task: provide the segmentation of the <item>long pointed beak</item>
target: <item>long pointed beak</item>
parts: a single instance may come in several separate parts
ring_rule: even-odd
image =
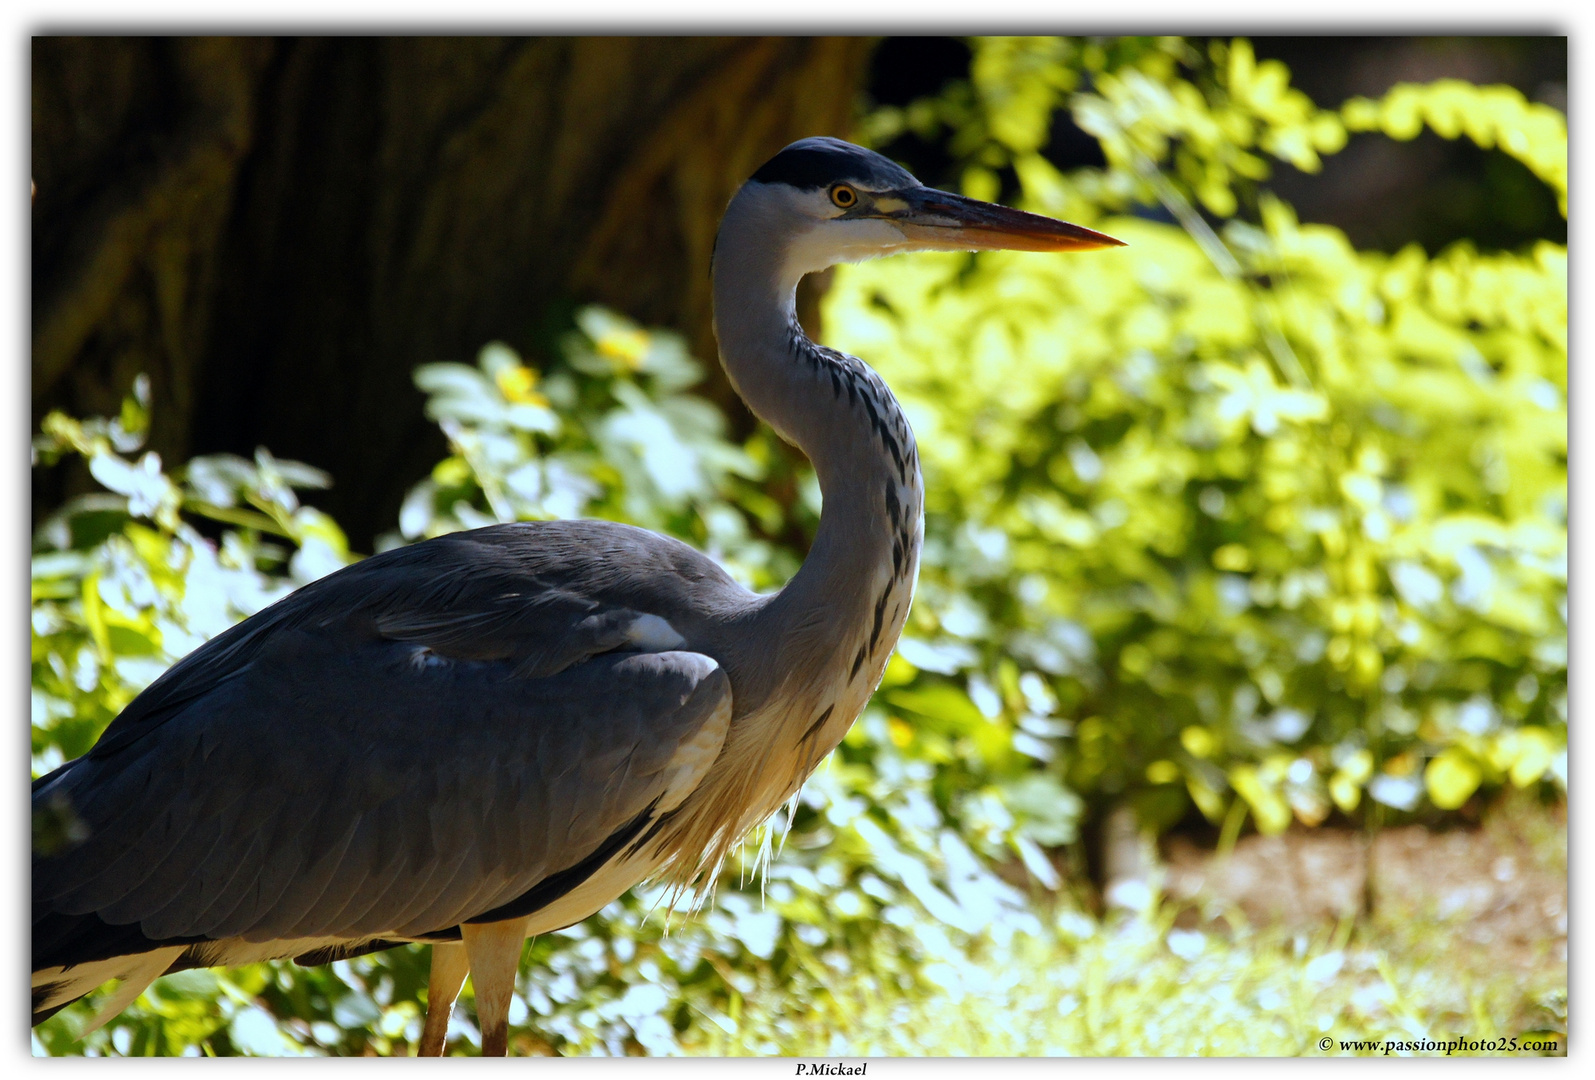
[[[908,188],[877,198],[874,213],[894,223],[918,250],[1013,250],[1047,252],[1079,251],[1127,245],[1121,240],[1074,224],[931,188]]]

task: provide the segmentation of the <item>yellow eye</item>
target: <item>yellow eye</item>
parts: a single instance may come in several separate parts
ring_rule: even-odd
[[[847,184],[837,184],[831,189],[830,194],[831,199],[836,206],[843,209],[849,209],[856,205],[858,201],[857,191]]]

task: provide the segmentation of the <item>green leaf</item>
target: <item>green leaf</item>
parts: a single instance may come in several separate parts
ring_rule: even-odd
[[[947,683],[935,683],[921,688],[889,690],[884,696],[891,705],[943,722],[953,729],[968,730],[990,723],[964,692]]]

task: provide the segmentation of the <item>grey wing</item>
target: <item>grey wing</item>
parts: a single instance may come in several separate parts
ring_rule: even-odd
[[[514,660],[455,659],[409,640],[339,635],[326,626],[277,626],[239,663],[160,718],[159,729],[69,763],[35,790],[36,803],[63,795],[89,834],[68,852],[34,859],[34,968],[85,960],[84,926],[134,929],[148,942],[428,934],[481,915],[536,901],[538,886],[570,875],[683,799],[717,755],[731,712],[729,680],[713,659],[693,652],[602,652],[541,678],[521,675]]]
[[[143,737],[244,670],[281,632],[298,627],[356,640],[408,641],[455,660],[512,661],[519,676],[551,676],[586,657],[626,647],[638,614],[632,602],[598,598],[610,592],[644,594],[661,579],[678,588],[661,596],[666,610],[679,611],[690,595],[682,593],[682,568],[658,556],[660,550],[706,559],[664,538],[605,522],[538,522],[471,530],[382,553],[314,582],[222,634],[178,662],[135,699],[109,726],[88,755],[99,758]],[[604,539],[611,539],[623,558],[613,566],[594,554],[604,552]],[[736,586],[706,578],[694,583],[700,592]],[[49,775],[34,782],[35,791],[54,779]]]

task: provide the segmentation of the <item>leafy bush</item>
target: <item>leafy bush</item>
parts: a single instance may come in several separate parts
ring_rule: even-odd
[[[141,448],[148,428],[148,384],[141,378],[117,419],[80,422],[53,412],[32,445],[35,465],[50,465],[69,453],[83,456],[93,477],[110,490],[76,498],[44,520],[35,536],[31,576],[33,771],[36,777],[87,751],[111,720],[170,664],[231,625],[286,595],[294,588],[350,561],[345,536],[328,515],[299,503],[294,489],[325,487],[331,480],[318,470],[259,451],[254,462],[228,455],[194,459],[173,478],[165,475],[158,455],[147,451],[134,462],[122,457]],[[183,514],[230,526],[217,544],[204,536]]]
[[[1323,111],[1290,85],[1282,64],[1256,62],[1246,41],[1215,45],[1205,58],[1178,39],[1100,44],[1052,39],[977,39],[969,84],[905,111],[883,110],[868,126],[878,141],[907,128],[948,131],[969,194],[991,197],[1005,167],[1018,178],[1021,205],[1107,230],[1131,246],[1074,258],[1006,253],[922,256],[841,269],[824,311],[835,344],[872,359],[913,415],[927,475],[927,558],[903,656],[924,671],[883,703],[908,717],[921,693],[964,692],[1010,747],[1093,802],[1130,798],[1151,828],[1167,827],[1193,805],[1234,832],[1247,812],[1265,832],[1366,808],[1365,793],[1386,811],[1457,808],[1483,785],[1566,783],[1566,248],[1485,255],[1461,243],[1431,258],[1414,246],[1391,256],[1355,251],[1338,229],[1298,222],[1291,209],[1258,187],[1274,157],[1311,172],[1356,129],[1410,139],[1423,127],[1511,152],[1565,199],[1566,121],[1509,89],[1445,81]],[[1040,153],[1057,107],[1100,140],[1108,165],[1062,175]],[[986,779],[1011,775],[1013,760],[989,758]]]
[[[512,1014],[512,1043],[567,1053],[817,1052],[794,1033],[826,1028],[830,985],[887,997],[920,993],[964,960],[973,939],[1043,931],[1032,901],[1063,883],[1055,859],[1082,869],[1081,818],[1127,799],[1156,830],[1197,809],[1234,836],[1248,815],[1266,832],[1344,815],[1426,813],[1458,807],[1481,788],[1566,784],[1566,250],[1546,243],[1521,253],[1357,253],[1337,230],[1304,223],[1259,187],[1273,157],[1310,170],[1357,129],[1410,139],[1422,126],[1512,152],[1565,199],[1565,121],[1503,89],[1441,83],[1322,111],[1239,41],[1198,56],[1181,40],[977,39],[970,81],[935,99],[866,117],[864,133],[879,142],[906,128],[945,136],[970,195],[993,198],[1010,168],[1025,206],[1114,232],[1132,246],[1073,258],[1002,253],[915,257],[840,269],[824,306],[829,339],[877,364],[912,414],[927,475],[926,552],[910,628],[873,704],[804,792],[729,868],[708,910],[665,935],[659,895],[627,896],[585,924],[532,942]],[[820,511],[813,475],[765,431],[732,444],[714,407],[686,392],[702,373],[678,340],[588,308],[549,371],[535,373],[504,345],[416,372],[452,451],[410,495],[384,547],[498,520],[598,515],[668,531],[710,552],[750,588],[774,588],[794,570]],[[202,640],[350,557],[338,526],[294,496],[328,478],[271,456],[200,458],[169,475],[141,448],[148,408],[136,391],[116,421],[46,419],[35,462],[80,453],[108,492],[80,498],[47,520],[34,541],[33,659],[34,774],[82,752],[140,687]],[[418,1037],[426,952],[417,946],[307,970],[284,963],[165,978],[108,1029],[74,1045],[93,1001],[68,1009],[36,1032],[48,1053],[394,1053]],[[1062,174],[1039,151],[1059,107],[1101,140],[1108,166]],[[744,997],[782,990],[791,1023],[739,1029]],[[70,835],[67,812],[35,820],[36,844]]]

